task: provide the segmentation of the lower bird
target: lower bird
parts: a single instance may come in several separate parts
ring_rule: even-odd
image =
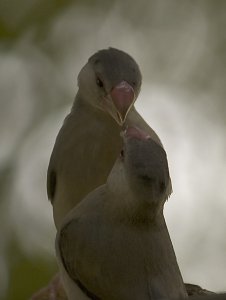
[[[196,296],[190,298],[193,300],[226,300],[226,293],[218,294],[214,294],[214,292],[212,295]]]
[[[169,183],[170,179],[166,151],[147,134],[136,127],[128,127],[122,135],[123,141],[123,148],[105,184],[96,189],[85,197],[65,218],[56,236],[56,249],[59,264],[67,294],[69,300],[93,299],[110,300],[149,300],[161,299],[170,300],[183,299],[188,297],[177,262],[163,214],[164,204],[170,194]]]

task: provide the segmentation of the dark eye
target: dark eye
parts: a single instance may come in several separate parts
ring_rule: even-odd
[[[122,149],[120,153],[120,156],[123,160],[124,156],[124,150]]]
[[[98,78],[96,79],[96,83],[99,87],[103,87],[104,86],[102,81]]]

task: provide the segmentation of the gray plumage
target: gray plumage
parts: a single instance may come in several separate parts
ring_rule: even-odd
[[[61,222],[65,215],[82,199],[95,188],[105,183],[108,175],[120,150],[122,144],[119,135],[122,126],[133,125],[137,126],[146,130],[149,134],[157,143],[162,144],[156,134],[145,122],[137,112],[134,107],[134,103],[139,94],[141,83],[141,74],[138,66],[134,59],[124,52],[111,48],[100,51],[93,55],[79,73],[78,80],[78,85],[79,89],[77,94],[71,111],[65,120],[56,140],[52,153],[48,169],[47,180],[47,188],[48,196],[53,206],[54,221],[58,229]]]
[[[128,128],[124,136],[124,147],[109,176],[106,184],[96,189],[84,198],[67,216],[64,220],[62,226],[57,235],[56,243],[57,255],[69,300],[77,300],[74,291],[78,286],[86,299],[117,300],[180,299],[187,296],[175,255],[165,222],[163,214],[163,206],[169,195],[168,187],[170,180],[166,154],[163,148],[147,135],[143,134],[138,128]]]
[[[226,300],[226,293],[221,293],[223,294],[215,294],[209,295],[193,296],[188,299],[195,300]]]

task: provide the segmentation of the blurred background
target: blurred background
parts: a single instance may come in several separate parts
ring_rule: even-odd
[[[77,89],[77,74],[90,55],[100,49],[111,46],[124,50],[133,56],[140,66],[143,76],[143,88],[136,105],[137,109],[160,136],[168,154],[174,193],[165,205],[165,216],[183,276],[186,282],[199,284],[205,288],[216,291],[226,290],[226,139],[225,131],[226,119],[226,1],[198,0],[161,0],[119,1],[25,0],[0,0],[0,204],[0,299],[15,300],[28,299],[34,291],[47,284],[57,269],[54,253],[54,243],[55,231],[53,223],[51,206],[46,197],[46,170],[55,139],[64,118],[69,111]]]

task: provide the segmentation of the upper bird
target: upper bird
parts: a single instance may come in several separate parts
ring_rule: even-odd
[[[168,188],[170,180],[166,154],[163,148],[150,138],[148,134],[135,127],[129,127],[123,135],[124,146],[105,184],[88,194],[65,218],[57,235],[56,243],[57,255],[61,271],[63,275],[65,287],[69,300],[81,299],[134,300],[140,299],[145,300],[161,299],[174,300],[185,299],[187,295],[164,219],[163,212],[163,206],[170,193]]]
[[[113,48],[109,48],[98,52],[91,56],[78,75],[78,91],[71,111],[64,121],[63,125],[57,137],[50,160],[47,177],[47,188],[48,196],[53,206],[53,211],[54,219],[57,229],[68,211],[72,209],[86,194],[102,184],[104,184],[119,152],[122,144],[119,134],[122,126],[133,125],[145,130],[155,141],[161,145],[161,141],[156,134],[145,122],[137,112],[134,107],[134,103],[138,96],[141,86],[141,73],[137,64],[131,56],[124,52]]]

